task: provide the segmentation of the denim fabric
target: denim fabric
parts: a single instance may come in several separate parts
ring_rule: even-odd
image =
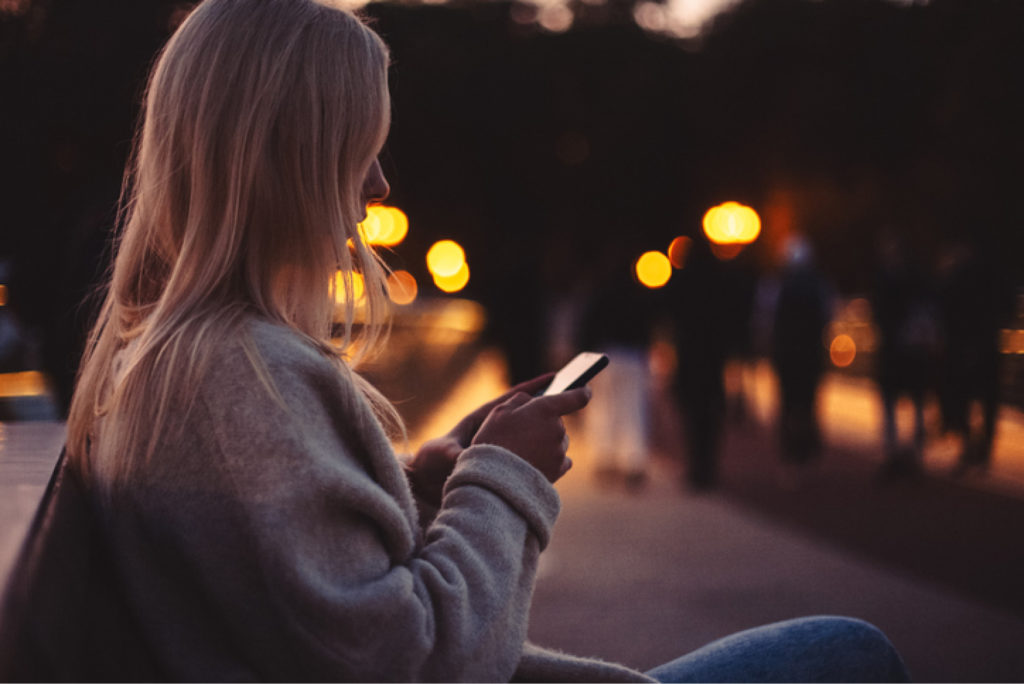
[[[652,670],[646,674],[662,682],[908,682],[909,676],[901,658],[885,635],[875,627],[863,621],[844,617],[816,616],[775,623],[733,634]]]

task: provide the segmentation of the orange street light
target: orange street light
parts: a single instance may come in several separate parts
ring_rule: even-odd
[[[334,293],[335,303],[342,306],[347,300],[347,295],[344,274],[340,269],[335,272],[334,285]],[[364,278],[361,273],[352,272],[351,277],[352,299],[358,304],[362,298],[365,290]]]
[[[442,240],[435,243],[427,252],[426,259],[429,270],[434,277],[453,277],[466,265],[465,252],[459,244],[451,240]]]
[[[465,287],[469,280],[470,274],[468,265],[464,260],[458,270],[453,274],[449,275],[445,275],[434,273],[433,278],[435,284],[438,288],[447,293],[452,293],[460,291]]]
[[[659,251],[648,251],[639,258],[635,265],[635,270],[638,280],[645,286],[653,289],[662,287],[670,280],[672,272],[672,265],[668,257]]]
[[[831,342],[829,351],[831,361],[836,367],[843,368],[852,364],[856,356],[857,351],[856,344],[853,338],[846,334],[839,334]]]
[[[412,274],[405,270],[399,270],[390,274],[387,280],[387,289],[389,297],[395,304],[402,305],[407,305],[412,303],[416,299],[418,292],[418,286],[415,278]]]
[[[711,208],[705,214],[702,221],[704,233],[712,243],[721,245],[728,244],[735,244],[744,245],[755,241],[761,232],[761,221],[756,211],[749,207],[733,201],[729,201]]]
[[[692,243],[692,239],[686,236],[678,236],[670,244],[668,250],[668,256],[672,266],[678,269],[684,268]]]
[[[408,218],[399,208],[382,205],[372,205],[367,207],[367,216],[359,225],[360,234],[369,245],[392,247],[401,243],[407,235],[408,229]]]

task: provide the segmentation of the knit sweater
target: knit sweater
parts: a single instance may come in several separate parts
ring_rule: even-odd
[[[466,448],[446,484],[441,508],[424,529],[404,472],[381,425],[349,375],[288,328],[252,318],[240,331],[254,343],[278,397],[269,391],[238,339],[220,343],[190,405],[179,407],[177,425],[170,426],[152,458],[133,470],[127,484],[102,504],[103,520],[131,607],[166,677],[176,680],[469,681],[651,681],[642,674],[620,666],[539,649],[525,641],[538,556],[548,542],[560,506],[557,493],[540,472],[513,453],[492,444]]]

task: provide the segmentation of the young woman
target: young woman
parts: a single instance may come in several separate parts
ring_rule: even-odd
[[[127,601],[162,675],[175,680],[547,680],[646,680],[647,676],[620,666],[543,651],[525,643],[528,609],[539,554],[547,542],[560,504],[552,484],[569,468],[562,417],[586,405],[588,389],[533,399],[547,377],[526,383],[468,416],[448,435],[429,443],[404,466],[393,453],[384,425],[401,424],[388,402],[352,370],[360,355],[379,347],[386,312],[382,267],[356,231],[368,201],[384,197],[389,190],[376,159],[389,129],[388,50],[358,18],[322,0],[206,0],[180,25],[153,69],[124,209],[124,223],[108,293],[81,371],[69,419],[68,455],[95,498]],[[832,620],[813,624],[819,648],[830,628],[851,644],[847,661],[870,662],[854,678],[887,677],[899,660],[877,630],[859,623]],[[346,305],[342,344],[331,341],[335,275],[340,269]],[[366,282],[360,333],[356,335],[353,278],[357,272]],[[682,660],[660,674],[675,677],[707,674]],[[724,663],[745,663],[731,652]]]

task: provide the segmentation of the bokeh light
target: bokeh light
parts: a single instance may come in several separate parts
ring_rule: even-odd
[[[672,266],[678,269],[684,269],[686,262],[692,243],[692,239],[686,236],[678,236],[670,244],[668,250],[668,256]]]
[[[408,218],[399,208],[383,205],[372,205],[367,208],[367,216],[359,225],[359,229],[364,241],[370,245],[392,247],[401,243],[407,235],[408,229]]]
[[[387,280],[387,284],[388,294],[392,302],[399,305],[408,305],[415,301],[418,294],[418,286],[415,277],[407,271],[403,270],[399,270],[390,274]]]
[[[655,251],[647,251],[636,261],[635,270],[637,277],[642,284],[649,288],[659,288],[665,285],[671,277],[672,271],[672,265],[669,259],[665,254]]]
[[[434,283],[438,288],[447,293],[453,293],[462,290],[468,283],[470,276],[468,265],[463,261],[458,271],[451,275],[442,275],[435,273],[433,276]]]
[[[573,25],[574,14],[571,8],[564,4],[549,4],[539,8],[537,16],[537,20],[541,27],[553,33],[561,33],[566,31]]]
[[[833,364],[837,367],[842,368],[850,366],[853,362],[856,356],[857,350],[855,342],[853,338],[846,334],[839,334],[832,341],[829,348],[830,358]]]
[[[442,278],[455,276],[466,265],[465,252],[459,244],[451,240],[442,240],[435,243],[427,252],[426,259],[429,271],[435,278],[442,277]]]
[[[711,208],[705,214],[703,220],[703,229],[705,234],[713,244],[748,244],[756,240],[761,230],[761,221],[756,211],[749,207],[733,201],[729,201]]]
[[[334,291],[335,302],[340,305],[344,304],[347,299],[343,272],[339,270],[335,272]],[[351,275],[352,287],[354,301],[359,302],[363,297],[365,290],[364,279],[362,274],[353,272]]]

